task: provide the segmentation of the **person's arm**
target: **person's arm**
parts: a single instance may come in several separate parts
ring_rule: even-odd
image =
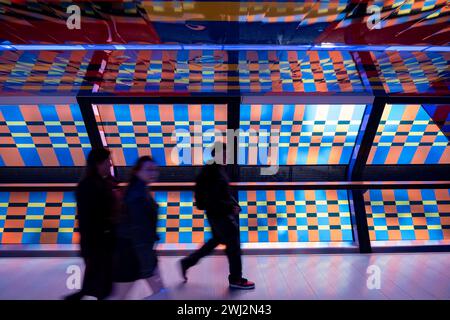
[[[83,181],[78,187],[76,191],[77,205],[80,235],[82,244],[82,250],[86,253],[89,249],[98,245],[99,238],[102,232],[101,221],[101,215],[98,211],[98,200],[95,185],[90,181]]]
[[[150,219],[150,215],[153,214],[145,196],[145,194],[134,194],[127,197],[126,206],[127,212],[130,218],[130,228],[132,241],[137,244],[154,240],[156,235],[154,229],[157,227],[152,225],[152,219]]]

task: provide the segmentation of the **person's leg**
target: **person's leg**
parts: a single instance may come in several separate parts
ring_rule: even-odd
[[[228,259],[229,265],[229,273],[230,271],[229,280],[234,281],[238,280],[242,278],[242,265],[241,254],[240,241],[236,237],[232,237],[226,241],[226,247],[225,251]]]
[[[239,225],[234,216],[229,216],[228,219],[224,219],[222,223],[222,229],[224,240],[226,247],[225,252],[227,256],[229,264],[229,280],[234,281],[238,280],[242,278],[242,262],[241,257],[240,238]]]
[[[197,264],[200,259],[210,254],[219,244],[219,242],[217,238],[213,237],[212,238],[207,241],[207,242],[203,244],[203,246],[192,253],[181,261],[185,261],[185,265],[189,267],[188,268]]]
[[[156,294],[160,292],[160,291],[164,289],[163,281],[162,280],[159,269],[160,268],[156,267],[152,276],[145,279],[148,284],[152,290],[152,294]]]
[[[185,282],[186,280],[187,282],[187,277],[186,273],[188,269],[198,263],[199,260],[204,257],[210,254],[219,244],[219,240],[213,235],[213,237],[203,244],[201,248],[198,249],[185,258],[181,259],[180,263],[181,267],[181,272]]]
[[[118,283],[114,283],[113,288],[112,294],[108,297],[108,300],[124,300],[127,298],[128,294],[132,288],[134,286],[135,282],[116,282]]]

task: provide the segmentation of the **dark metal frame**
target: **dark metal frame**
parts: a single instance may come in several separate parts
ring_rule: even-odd
[[[254,189],[344,189],[348,191],[354,238],[361,253],[372,252],[369,236],[363,194],[367,189],[432,188],[450,188],[448,181],[426,182],[419,183],[407,182],[410,178],[425,180],[445,179],[450,169],[450,165],[415,165],[414,167],[433,171],[420,177],[410,177],[412,166],[402,165],[391,166],[375,165],[365,165],[386,104],[446,104],[450,103],[450,98],[425,94],[418,96],[403,94],[388,94],[376,84],[381,82],[369,52],[352,52],[352,56],[358,69],[362,81],[371,91],[375,98],[372,104],[367,104],[350,163],[343,166],[336,165],[280,166],[282,173],[278,177],[254,179],[260,184],[249,182],[231,184],[233,190]],[[76,98],[79,105],[92,147],[102,147],[103,145],[92,107],[93,104],[145,104],[227,104],[227,128],[235,130],[239,128],[240,106],[243,97],[238,89],[230,94],[212,93],[206,95],[199,93],[180,93],[176,94],[150,93],[144,95],[128,94],[119,96],[106,93],[80,93]],[[70,182],[76,182],[73,172],[80,174],[82,168],[17,168],[0,168],[0,176],[7,177],[20,172],[17,179],[1,180],[11,182],[20,182],[24,175],[29,177],[39,171],[41,175],[26,182],[37,182],[44,176],[48,177],[57,176],[62,180],[53,179],[52,182],[60,182],[70,177]],[[302,99],[323,98],[329,103],[336,104],[348,99],[349,104],[352,96],[364,98],[368,93],[337,94],[307,93],[289,93],[264,95],[251,93],[245,93],[247,97],[276,98],[287,98],[302,104]],[[162,181],[169,182],[192,181],[191,177],[201,168],[197,166],[189,167],[162,167]],[[260,166],[238,166],[237,160],[238,141],[234,141],[234,163],[228,167],[232,182],[246,180],[245,171],[259,170]],[[73,190],[74,186],[65,184],[39,185],[8,185],[0,185],[0,190],[44,190]],[[99,59],[107,59],[107,53],[100,52],[92,58],[84,83],[86,86],[102,76],[99,72]],[[154,190],[192,190],[192,184],[182,184],[178,183],[173,185],[167,184],[160,187],[154,186]],[[239,52],[229,51],[229,62],[237,68],[228,70],[228,77],[236,77]],[[304,177],[311,177],[321,170],[328,170],[328,174],[321,174],[316,181],[329,181],[314,183],[299,182],[305,179],[299,176],[297,171],[301,171]],[[399,182],[379,184],[373,183],[357,184],[357,181],[392,180],[393,176]],[[169,171],[187,174],[188,179],[179,179],[169,175]],[[426,251],[439,250],[450,251],[450,246],[437,246],[437,248],[425,247]],[[120,177],[126,175],[127,167],[115,167]],[[267,181],[279,181],[276,185]],[[384,174],[379,173],[380,168]]]

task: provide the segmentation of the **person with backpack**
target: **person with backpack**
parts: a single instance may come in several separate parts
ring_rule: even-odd
[[[240,243],[239,218],[240,206],[232,194],[229,184],[229,179],[225,171],[225,167],[217,162],[226,163],[226,155],[225,144],[221,143],[216,143],[212,152],[213,159],[207,165],[203,167],[199,175],[197,176],[194,194],[197,208],[201,210],[205,210],[207,218],[212,230],[212,237],[200,248],[187,257],[183,258],[180,262],[182,275],[185,281],[187,281],[187,270],[196,264],[202,258],[208,255],[220,244],[224,244],[226,247],[225,251],[229,262],[229,275],[228,279],[230,288],[241,289],[255,289],[255,284],[242,277],[242,267]]]

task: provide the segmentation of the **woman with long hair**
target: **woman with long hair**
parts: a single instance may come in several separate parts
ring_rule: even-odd
[[[67,300],[74,300],[81,299],[85,296],[95,297],[100,300],[106,298],[111,293],[112,287],[112,262],[114,249],[115,237],[114,223],[115,211],[117,207],[117,200],[114,193],[114,180],[111,175],[111,166],[110,151],[104,148],[92,149],[87,158],[86,172],[76,188],[76,198],[80,237],[80,245],[81,255],[86,265],[82,287],[79,292],[66,297]]]
[[[116,299],[124,299],[136,280],[145,279],[151,288],[154,295],[163,289],[162,281],[157,266],[157,256],[154,248],[155,242],[159,239],[157,235],[156,229],[158,210],[158,205],[151,195],[148,185],[158,179],[158,167],[150,156],[144,156],[139,158],[132,170],[130,182],[124,194],[122,215],[118,227],[118,236],[116,248],[114,279],[116,283],[113,298]]]

